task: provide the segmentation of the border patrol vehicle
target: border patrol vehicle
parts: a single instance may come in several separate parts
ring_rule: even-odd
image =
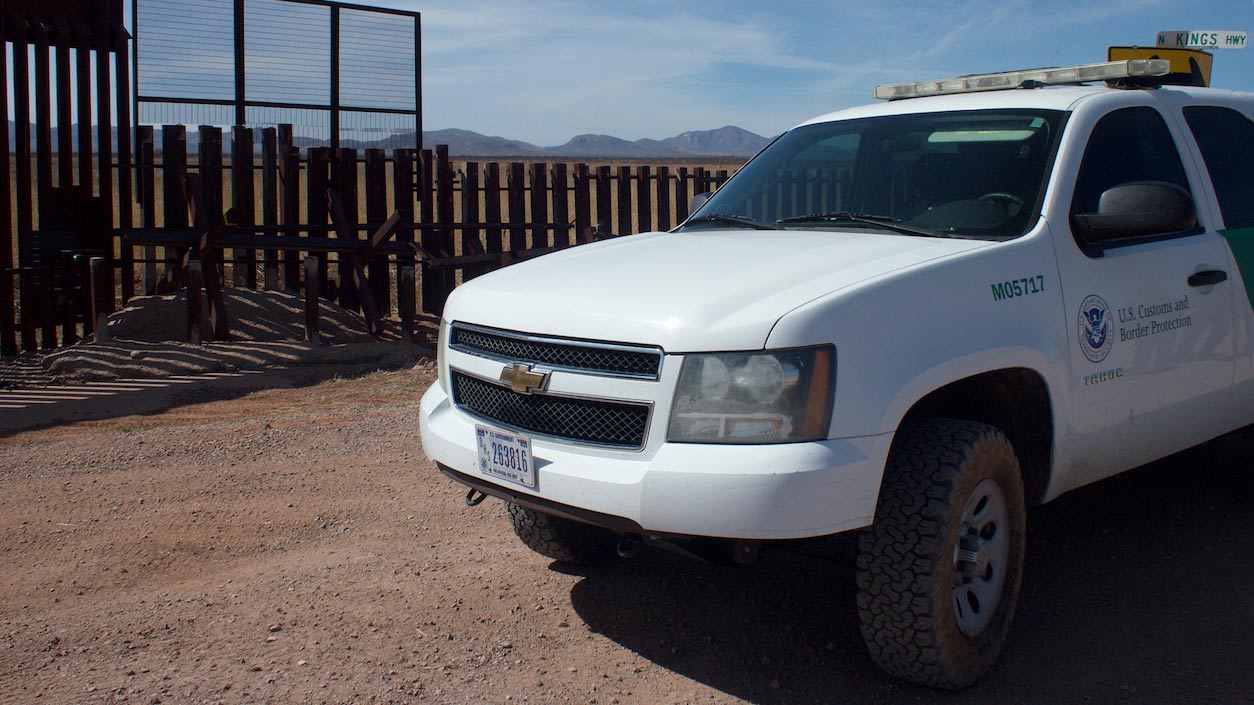
[[[977,680],[996,660],[1011,625],[1023,569],[1026,507],[1252,424],[1254,411],[1254,95],[1206,87],[1211,55],[1191,48],[1114,48],[1105,63],[877,87],[878,103],[817,117],[782,134],[712,195],[699,195],[686,222],[671,231],[641,234],[564,250],[482,276],[452,292],[440,325],[438,380],[421,399],[421,442],[440,470],[471,489],[466,503],[501,497],[524,544],[553,560],[587,562],[656,542],[748,562],[767,541],[857,532],[857,607],[869,656],[890,674],[936,687],[959,688]]]

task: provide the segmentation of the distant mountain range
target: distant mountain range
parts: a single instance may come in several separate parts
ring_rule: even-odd
[[[453,157],[546,157],[625,158],[745,157],[753,155],[768,142],[767,138],[734,126],[727,126],[713,130],[691,131],[663,140],[642,139],[630,141],[608,135],[592,134],[578,135],[561,146],[539,146],[525,142],[458,129],[448,129],[424,132],[424,146],[431,148],[439,144],[448,144]],[[374,141],[342,140],[342,147],[393,149],[399,147],[412,147],[415,135],[411,132]],[[297,136],[295,143],[301,147],[326,146],[325,140]],[[189,150],[194,151],[198,145],[198,131],[188,130],[187,140]],[[14,123],[9,120],[9,149],[15,148]],[[230,150],[230,131],[223,130],[224,151]],[[57,148],[57,131],[53,128],[53,149]],[[97,147],[96,133],[93,128],[93,150]],[[155,146],[160,150],[160,137],[158,133]],[[114,129],[113,143],[116,150],[117,136]],[[35,136],[32,129],[32,150]]]
[[[579,135],[560,146],[540,146],[500,137],[486,136],[470,131],[451,129],[424,133],[424,145],[448,144],[452,155],[469,156],[605,157],[630,158],[673,157],[752,156],[770,140],[738,127],[726,126],[715,130],[691,131],[663,140],[642,139],[631,141],[608,135],[594,134]]]

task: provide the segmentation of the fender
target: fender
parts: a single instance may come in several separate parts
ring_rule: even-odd
[[[835,343],[837,354],[836,391],[830,437],[841,438],[894,433],[915,402],[950,384],[979,374],[1010,368],[1024,368],[1039,373],[1050,391],[1056,444],[1065,443],[1065,418],[1068,363],[1066,323],[1049,225],[1042,219],[1031,233],[1022,238],[919,264],[806,303],[782,317],[770,334],[767,347],[816,344],[824,338]],[[996,298],[992,285],[1028,277],[1039,277],[1040,291],[1010,298]]]

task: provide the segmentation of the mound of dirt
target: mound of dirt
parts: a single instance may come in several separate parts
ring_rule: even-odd
[[[77,344],[48,354],[41,361],[44,369],[60,381],[75,381],[165,377],[313,364],[330,364],[377,369],[396,369],[413,366],[418,359],[435,357],[429,346],[434,343],[437,324],[434,318],[418,321],[427,345],[401,343],[398,324],[391,320],[381,336],[371,336],[361,316],[326,300],[319,300],[321,344],[315,347],[304,341],[304,299],[289,292],[225,289],[224,296],[232,339],[193,345],[186,342],[187,293],[133,298],[127,307],[108,317],[109,341]]]
[[[397,341],[359,343],[312,347],[304,343],[250,341],[211,343],[198,346],[185,343],[152,343],[132,341],[115,341],[111,343],[76,345],[49,354],[43,361],[46,371],[60,382],[155,378],[314,364],[333,364],[356,368],[397,369],[412,367],[418,360],[434,358],[434,350]]]
[[[298,342],[304,339],[304,298],[292,293],[279,291],[258,291],[241,288],[230,288],[223,291],[232,340],[271,342],[289,341]],[[127,307],[109,316],[107,327],[110,337],[119,340],[150,342],[180,342],[186,340],[187,298],[185,290],[169,295],[136,297],[131,299]],[[373,341],[361,316],[326,300],[319,300],[320,329],[323,344],[332,344]],[[208,302],[202,297],[202,310],[208,311]]]

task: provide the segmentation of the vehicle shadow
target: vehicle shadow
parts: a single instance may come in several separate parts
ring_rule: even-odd
[[[1243,437],[1222,440],[1072,493],[1031,513],[1026,571],[1016,621],[997,667],[984,679],[964,692],[947,693],[897,682],[875,669],[862,645],[854,602],[853,551],[847,540],[831,539],[764,551],[757,564],[735,568],[715,567],[652,550],[631,561],[616,561],[588,574],[571,589],[573,607],[591,629],[665,668],[735,697],[762,704],[930,701],[953,703],[1254,703],[1254,673],[1247,656],[1254,643],[1254,442]]]

